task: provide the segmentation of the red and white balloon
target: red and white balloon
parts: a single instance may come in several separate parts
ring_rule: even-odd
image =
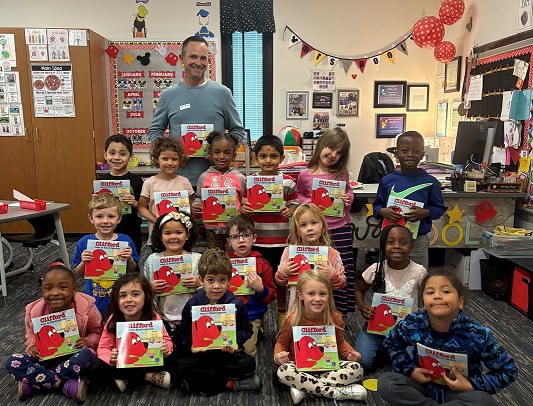
[[[419,19],[414,25],[412,33],[412,38],[417,45],[422,48],[432,48],[439,44],[444,39],[444,25],[436,16],[427,16]]]
[[[456,48],[454,44],[449,41],[443,41],[434,48],[434,56],[437,61],[442,63],[446,63],[452,60],[455,56],[456,52]]]
[[[444,0],[441,5],[439,12],[439,18],[443,24],[448,25],[452,25],[459,21],[463,15],[465,9],[465,5],[464,0]]]

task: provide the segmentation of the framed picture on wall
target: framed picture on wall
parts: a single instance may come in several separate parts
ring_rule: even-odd
[[[448,103],[446,102],[441,102],[437,104],[436,123],[436,135],[440,137],[445,137],[446,135],[446,127],[447,115]]]
[[[425,84],[421,85],[407,85],[407,111],[411,111],[414,112],[419,111],[423,111],[427,112],[429,109],[429,84]]]
[[[376,114],[376,138],[393,138],[397,135],[405,132],[406,124],[406,114]]]
[[[359,98],[359,89],[339,89],[337,96],[337,116],[358,116]]]
[[[305,91],[287,91],[286,96],[286,119],[308,119],[308,101],[309,92]]]
[[[458,100],[454,100],[451,104],[451,106],[449,116],[449,129],[455,132],[458,128],[458,122],[461,121],[461,117],[458,111],[460,103],[461,105],[461,101],[459,98]]]
[[[331,109],[332,107],[333,97],[333,93],[331,92],[313,92],[312,98],[313,96],[312,107],[315,108],[320,108]]]
[[[407,81],[374,81],[374,108],[401,108],[406,106],[406,91]]]
[[[446,93],[459,91],[460,87],[461,62],[461,56],[457,56],[449,62],[445,64],[445,79],[444,92]]]

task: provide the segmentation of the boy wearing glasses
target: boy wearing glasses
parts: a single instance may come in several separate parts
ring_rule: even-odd
[[[246,283],[255,290],[255,294],[247,296],[239,296],[246,306],[249,318],[253,328],[253,333],[251,337],[244,345],[244,349],[247,354],[255,357],[258,335],[264,323],[264,315],[268,308],[268,304],[275,300],[276,292],[273,281],[273,273],[272,268],[266,259],[257,251],[252,251],[252,246],[255,242],[257,237],[255,230],[254,224],[248,216],[240,215],[231,219],[227,224],[227,240],[233,252],[228,252],[230,258],[237,258],[254,257],[256,260],[256,272],[248,272],[246,275]],[[234,269],[232,269],[232,278],[229,289],[232,290],[232,287],[244,283],[240,275],[235,275]]]

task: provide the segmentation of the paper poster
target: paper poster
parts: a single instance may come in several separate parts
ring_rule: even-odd
[[[475,76],[471,76],[470,81],[468,93],[467,97],[469,101],[482,100],[483,79],[483,75],[473,75]]]
[[[0,69],[1,70],[11,70],[10,67],[16,67],[16,58],[15,45],[14,34],[0,34],[0,59],[2,62],[2,67],[6,61],[6,67],[9,66],[9,69]]]
[[[68,43],[68,31],[63,29],[48,29],[47,32],[48,47],[49,59],[51,61],[69,61],[70,59]]]
[[[518,21],[518,31],[522,31],[531,29],[532,7],[531,0],[519,0]]]
[[[313,73],[313,80],[312,78],[313,86],[313,90],[327,90],[334,91],[336,88],[336,75],[334,71],[330,71],[314,70]]]
[[[438,94],[443,94],[444,92],[445,74],[443,73],[441,73],[437,75],[435,93]]]
[[[35,113],[35,117],[75,117],[75,112],[72,76],[72,65],[36,65],[31,65],[32,77],[32,83]]]
[[[87,46],[87,35],[86,30],[74,29],[72,29],[68,31],[69,36],[69,40],[68,42],[70,46]]]
[[[46,45],[36,44],[29,44],[28,47],[29,57],[30,61],[47,61],[48,59],[48,48]]]
[[[25,29],[25,36],[26,44],[41,44],[46,45],[47,43],[47,38],[46,29],[37,29],[31,28],[33,29]]]
[[[18,72],[0,72],[0,136],[20,136],[24,135],[24,123],[20,92],[20,81]]]

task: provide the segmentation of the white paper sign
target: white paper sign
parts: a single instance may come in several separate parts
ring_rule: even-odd
[[[16,60],[15,45],[14,34],[0,34],[0,60],[4,61],[8,61],[10,67],[16,67]],[[7,70],[12,70],[10,69],[4,69]]]
[[[468,95],[468,100],[471,101],[478,100],[482,100],[483,79],[483,75],[475,75],[470,78],[470,81]]]

